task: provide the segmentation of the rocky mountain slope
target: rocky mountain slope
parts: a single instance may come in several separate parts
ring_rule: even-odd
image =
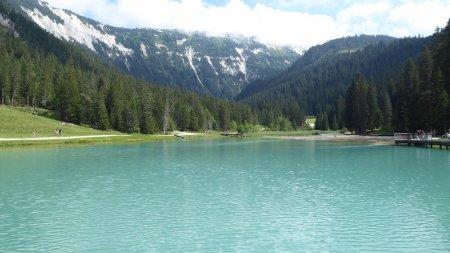
[[[99,55],[106,60],[111,62],[126,72],[135,76],[160,85],[185,88],[196,92],[209,94],[219,97],[229,98],[235,96],[252,81],[271,76],[287,68],[300,56],[293,49],[267,46],[252,39],[240,37],[209,37],[203,34],[195,33],[187,33],[171,30],[141,29],[129,29],[112,27],[78,15],[70,11],[55,8],[40,0],[5,0],[11,7],[25,15],[41,27],[58,38],[74,43]]]

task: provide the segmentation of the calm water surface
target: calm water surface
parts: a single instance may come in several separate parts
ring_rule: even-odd
[[[42,148],[0,149],[0,252],[328,252],[364,252],[368,251],[391,252],[450,252],[450,151],[388,146],[359,145],[347,143],[271,140],[227,140],[223,141],[181,141],[126,145],[112,145]]]

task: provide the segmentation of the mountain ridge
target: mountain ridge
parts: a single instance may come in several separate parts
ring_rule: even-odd
[[[265,78],[289,67],[299,56],[295,51],[286,47],[277,48],[265,45],[250,38],[226,37],[208,37],[200,33],[186,33],[175,30],[163,30],[147,28],[135,29],[121,28],[105,25],[67,10],[55,8],[40,0],[5,0],[13,8],[23,13],[42,28],[59,38],[82,46],[90,51],[98,54],[104,59],[112,63],[129,74],[163,86],[178,87],[223,98],[232,98],[251,82],[260,78]]]
[[[296,61],[287,69],[265,80],[258,80],[246,86],[240,94],[235,99],[241,100],[270,87],[267,87],[274,83],[280,83],[290,78],[296,78],[292,76],[296,74],[296,73],[305,71],[308,69],[330,60],[335,57],[339,57],[339,55],[353,53],[362,50],[367,46],[374,45],[381,43],[388,43],[399,39],[384,35],[355,35],[331,40],[321,45],[317,45],[310,48]]]
[[[289,106],[293,103],[298,103],[307,115],[316,115],[339,103],[339,99],[345,96],[345,92],[355,77],[361,75],[376,83],[388,83],[390,79],[395,79],[401,72],[407,61],[411,59],[415,60],[425,47],[431,44],[434,38],[430,36],[425,38],[411,38],[397,39],[387,43],[372,44],[354,52],[347,52],[330,57],[325,61],[320,61],[300,67],[307,52],[290,68],[264,83],[249,85],[245,91],[238,97],[238,101],[247,103],[258,108],[269,108],[280,107],[279,111],[288,111]],[[284,101],[290,101],[289,105]]]

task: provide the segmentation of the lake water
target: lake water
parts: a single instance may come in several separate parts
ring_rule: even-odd
[[[0,149],[0,252],[329,252],[450,252],[450,154],[447,150],[313,141],[283,140],[245,140],[183,141],[138,144]]]

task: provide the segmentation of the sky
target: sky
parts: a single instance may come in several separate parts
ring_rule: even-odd
[[[444,28],[450,18],[450,0],[318,0],[139,0],[44,0],[53,6],[66,9],[109,25],[121,27],[136,28],[176,29],[188,32],[203,32],[211,36],[220,36],[228,34],[252,37],[264,43],[280,46],[287,46],[304,48],[323,43],[329,40],[341,37],[362,34],[380,34],[398,37],[431,35],[437,27]]]

